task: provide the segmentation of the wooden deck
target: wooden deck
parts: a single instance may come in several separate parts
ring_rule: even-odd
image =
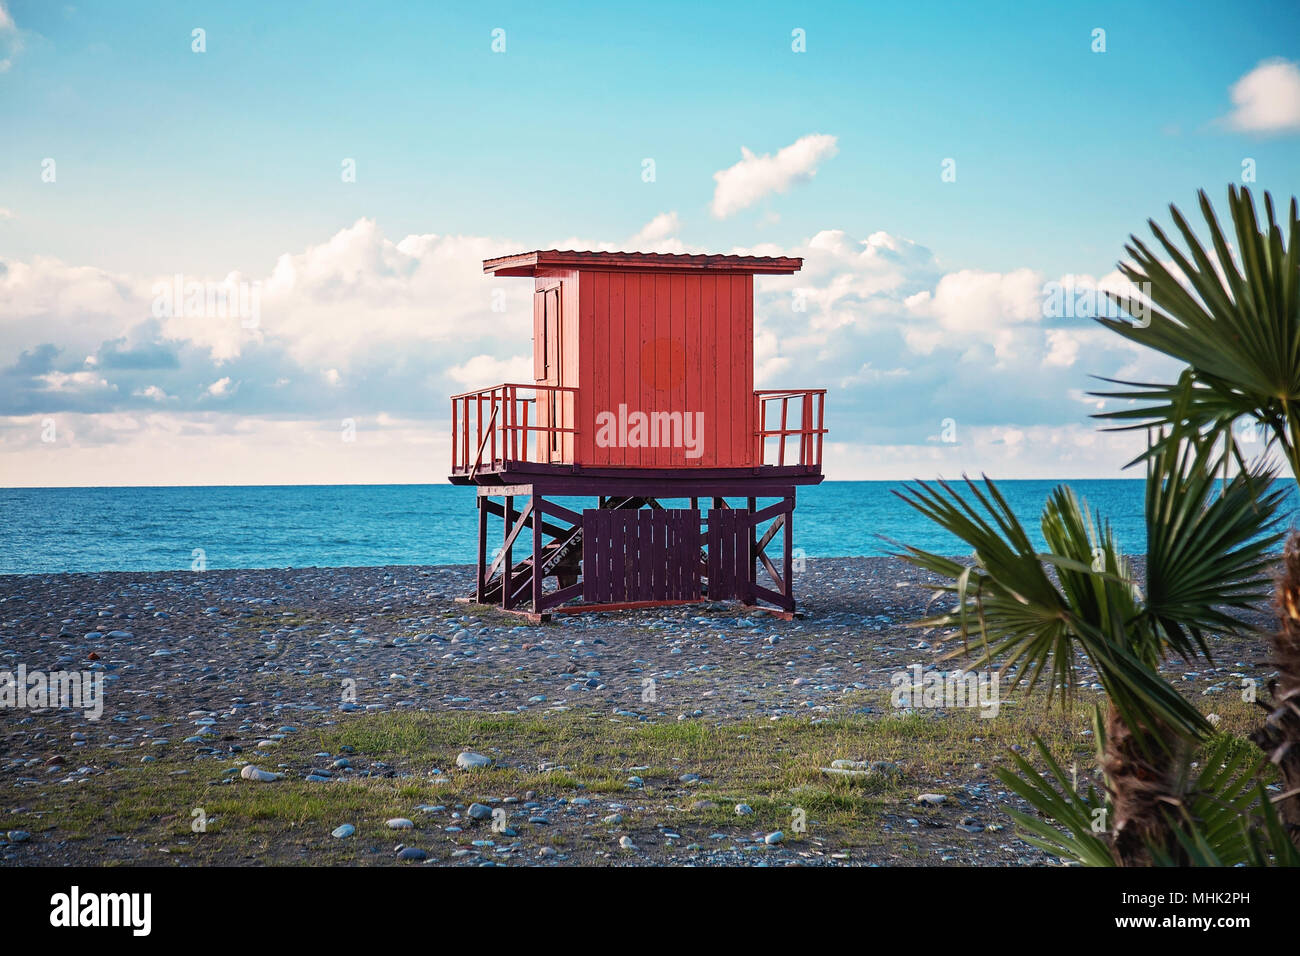
[[[825,389],[759,390],[752,392],[752,420],[756,426],[742,446],[749,450],[738,462],[720,466],[692,459],[633,464],[602,462],[576,454],[586,443],[581,440],[586,431],[595,431],[594,421],[580,429],[575,419],[575,388],[541,385],[505,384],[452,396],[451,482],[456,484],[507,483],[551,476],[623,479],[640,475],[653,480],[702,481],[748,477],[766,480],[782,477],[803,485],[820,481],[824,435]]]

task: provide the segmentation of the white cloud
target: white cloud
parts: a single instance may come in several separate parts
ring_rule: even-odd
[[[795,183],[812,178],[821,162],[837,154],[837,137],[825,134],[810,134],[781,149],[775,154],[757,155],[742,146],[742,161],[715,173],[716,188],[710,209],[716,218],[725,218],[751,205],[772,192],[784,193]]]
[[[14,59],[23,47],[22,37],[15,23],[4,2],[0,0],[0,75],[11,69]]]
[[[967,269],[944,275],[932,294],[921,294],[909,300],[909,305],[915,314],[933,317],[943,329],[956,332],[989,333],[1003,325],[1037,321],[1042,316],[1043,290],[1044,283],[1041,274],[1029,269],[1018,269],[1006,274]]]
[[[337,368],[342,374],[355,365],[397,363],[424,349],[457,352],[461,343],[480,338],[479,347],[531,334],[531,287],[526,281],[486,279],[481,270],[482,259],[521,250],[519,243],[482,237],[413,235],[394,243],[369,219],[360,219],[323,243],[281,256],[266,276],[228,275],[218,282],[260,284],[260,319],[253,328],[236,317],[224,318],[178,311],[159,320],[163,340],[200,349],[221,364],[265,348],[284,349],[303,368]],[[105,340],[126,336],[151,314],[156,289],[174,277],[124,275],[38,256],[28,262],[6,261],[0,273],[0,326],[6,346],[18,351],[52,341],[69,353],[91,354]],[[494,313],[492,293],[498,289],[504,294],[505,314]],[[185,276],[185,281],[204,281],[205,276]]]
[[[50,391],[65,392],[114,388],[108,381],[96,373],[88,371],[81,371],[70,373],[58,371],[51,371],[38,377]]]
[[[11,209],[4,207],[0,207],[0,221],[8,221],[14,219],[15,215]]]
[[[141,414],[61,414],[56,417],[59,441],[47,444],[41,440],[46,415],[0,417],[0,454],[6,486],[57,487],[92,484],[130,485],[317,484],[324,474],[337,483],[426,483],[443,471],[450,456],[450,430],[424,421],[380,415],[356,417],[355,442],[340,441],[339,417],[266,419],[216,412],[176,414],[155,409]]]
[[[766,292],[782,292],[787,300],[779,311],[785,313],[797,319],[803,335],[822,342],[835,330],[846,327],[869,328],[896,307],[898,297],[910,283],[927,280],[936,269],[931,251],[911,241],[879,231],[863,240],[855,240],[842,230],[823,230],[792,249],[768,245],[742,250],[748,254],[800,256],[804,259],[803,269],[793,276],[764,278],[760,287]]]
[[[532,358],[528,356],[518,356],[502,359],[486,354],[480,354],[459,365],[450,368],[447,373],[449,377],[468,389],[482,388],[503,383],[527,383],[533,381],[534,372]]]
[[[46,341],[56,341],[62,347],[75,354],[90,354],[104,340],[122,335],[143,315],[148,315],[149,300],[141,282],[93,267],[71,266],[52,258],[37,256],[29,262],[4,260],[5,269],[0,269],[0,321],[6,346],[15,350]]]
[[[887,370],[876,369],[870,362],[866,362],[853,374],[840,380],[840,384],[842,388],[871,384],[877,384],[906,377],[909,373],[906,368],[899,367]]]
[[[1264,60],[1233,84],[1230,93],[1234,108],[1225,119],[1231,128],[1247,132],[1274,133],[1300,131],[1300,64],[1280,58]]]
[[[227,396],[231,393],[231,378],[227,376],[219,379],[208,386],[205,391],[205,395],[219,398]]]
[[[170,398],[165,390],[155,385],[151,385],[132,391],[132,396],[146,398],[152,401],[163,402]]]
[[[1101,433],[1088,424],[1007,428],[1003,426],[960,426],[958,443],[898,444],[850,444],[828,439],[823,452],[832,479],[900,481],[941,477],[951,480],[986,474],[994,480],[1141,477],[1139,471],[1121,472],[1119,468],[1142,452],[1144,440],[1140,433],[1122,432]]]
[[[656,216],[632,237],[633,248],[639,249],[642,244],[660,242],[676,235],[680,230],[681,224],[677,213],[673,211],[662,213]]]
[[[270,273],[246,278],[261,282],[261,322],[248,330],[236,319],[152,319],[152,280],[43,259],[4,262],[0,274],[0,415],[59,414],[74,415],[84,442],[134,442],[139,434],[161,435],[159,448],[179,449],[220,413],[253,435],[241,456],[251,482],[266,469],[249,457],[279,434],[278,421],[329,420],[336,439],[338,419],[371,417],[377,424],[418,419],[432,440],[445,441],[447,394],[510,381],[531,382],[531,281],[483,277],[480,259],[525,248],[518,243],[478,236],[416,235],[394,242],[364,218],[319,244],[280,256]],[[959,421],[971,469],[1073,470],[1075,459],[1049,456],[1074,445],[1032,444],[1037,429],[1079,422],[1087,412],[1079,393],[1095,386],[1086,373],[1153,381],[1166,373],[1148,353],[1084,320],[1044,320],[1042,276],[1032,270],[944,272],[929,249],[907,238],[877,231],[859,239],[841,230],[823,230],[796,244],[701,250],[673,237],[682,224],[666,211],[633,234],[672,250],[803,256],[806,266],[799,275],[756,278],[754,373],[758,387],[828,387],[827,423],[840,450],[826,458],[835,478],[879,473],[886,460],[861,461],[855,449],[869,447],[908,465],[905,476],[935,471],[926,440],[947,416]],[[384,480],[410,462],[393,443],[349,467],[347,480]],[[1029,436],[1012,445],[1002,433],[972,447],[969,437],[996,426]],[[25,469],[23,445],[2,445],[0,463]],[[1012,448],[1041,447],[1047,460],[1007,459]],[[505,292],[506,313],[493,312],[493,289]],[[1111,454],[1111,474],[1128,458]],[[627,241],[586,246],[627,249]],[[238,448],[237,436],[222,439],[228,451]],[[238,472],[232,462],[213,474]],[[287,464],[284,481],[299,473]]]
[[[755,361],[755,385],[760,388],[770,386],[790,367],[791,361],[789,357],[781,354],[781,340],[776,334],[765,328],[760,317],[756,317],[754,361]]]
[[[1068,330],[1064,329],[1053,329],[1046,332],[1048,351],[1044,358],[1045,364],[1067,367],[1073,365],[1078,356],[1080,343],[1077,337]]]
[[[373,220],[363,218],[330,239],[301,253],[282,255],[263,285],[260,332],[273,341],[282,342],[302,365],[339,368],[340,372],[376,356],[407,354],[413,347],[423,345],[441,348],[470,336],[512,338],[531,325],[531,284],[517,280],[493,282],[483,276],[481,265],[483,259],[520,251],[519,244],[486,238],[429,234],[411,235],[396,243],[386,237]],[[506,296],[506,316],[491,314],[493,288],[500,288]]]
[[[635,251],[651,253],[700,253],[708,251],[702,248],[689,246],[675,235],[681,229],[681,220],[675,211],[658,214],[624,241],[604,241],[572,236],[549,244],[555,248],[569,250],[609,252]]]

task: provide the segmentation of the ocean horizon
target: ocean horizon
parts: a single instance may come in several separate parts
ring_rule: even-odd
[[[0,506],[7,518],[0,530],[0,574],[124,571],[223,569],[413,565],[461,565],[473,562],[476,528],[473,489],[446,485],[317,485],[0,488]],[[794,524],[796,547],[811,558],[880,556],[891,553],[891,540],[942,553],[963,553],[962,544],[913,510],[894,494],[907,483],[892,481],[831,481],[799,490]],[[1069,484],[1094,512],[1110,522],[1126,553],[1144,551],[1143,479],[1001,480],[997,484],[1040,548],[1039,515],[1051,489]],[[515,545],[519,556],[529,553],[526,541]],[[768,550],[779,553],[779,537]]]

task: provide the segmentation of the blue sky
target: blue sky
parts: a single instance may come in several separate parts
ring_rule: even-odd
[[[966,467],[1002,475],[1113,475],[1127,450],[1104,439],[1089,445],[1088,372],[1161,371],[1157,362],[1099,337],[1085,323],[1025,314],[1033,290],[1065,274],[1102,278],[1149,215],[1160,217],[1171,200],[1187,210],[1199,187],[1218,200],[1253,159],[1256,189],[1290,197],[1300,182],[1300,128],[1289,122],[1290,70],[1300,60],[1300,15],[1294,3],[467,5],[316,3],[301,11],[258,3],[4,3],[0,19],[0,459],[7,484],[205,482],[303,480],[325,469],[342,480],[439,480],[447,392],[495,382],[527,350],[526,293],[515,282],[506,319],[487,310],[489,282],[471,268],[476,256],[565,244],[726,251],[747,247],[809,255],[800,278],[760,285],[758,360],[775,376],[768,384],[828,384],[841,478],[927,476]],[[161,275],[266,283],[266,323],[256,330],[161,320],[149,314],[152,283]],[[741,149],[777,157],[774,178],[746,165],[734,178],[740,207],[718,216],[717,175],[741,162]],[[352,417],[370,454],[337,449],[340,418]],[[781,304],[801,282],[814,292],[812,312],[792,315]],[[957,448],[936,448],[939,423],[949,416],[966,426]],[[791,51],[791,30],[806,31],[806,53]],[[40,442],[42,424],[55,417],[62,433]],[[355,160],[356,182],[341,182],[341,162]],[[192,52],[192,29],[205,30],[206,52]],[[203,463],[193,482],[173,462]],[[505,30],[505,52],[491,51],[493,29]],[[956,181],[941,179],[941,163],[955,159]],[[42,181],[42,161],[55,160],[57,179]],[[1104,29],[1106,51],[1093,53],[1093,30]],[[643,160],[654,159],[653,182],[643,180]]]

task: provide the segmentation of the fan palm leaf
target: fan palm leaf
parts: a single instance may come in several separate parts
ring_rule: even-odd
[[[1232,229],[1225,231],[1204,191],[1197,196],[1209,243],[1204,246],[1178,208],[1170,208],[1181,246],[1151,221],[1151,231],[1167,259],[1163,260],[1135,236],[1125,248],[1131,260],[1120,265],[1120,272],[1138,288],[1139,296],[1110,294],[1110,298],[1137,321],[1105,317],[1098,321],[1126,339],[1170,356],[1187,366],[1173,384],[1109,381],[1122,389],[1092,394],[1128,403],[1098,415],[1118,428],[1168,429],[1147,453],[1163,452],[1183,430],[1194,430],[1228,447],[1240,469],[1246,470],[1233,425],[1243,419],[1251,421],[1265,434],[1264,454],[1279,453],[1288,461],[1293,478],[1300,482],[1300,207],[1293,196],[1284,222],[1280,222],[1271,195],[1264,193],[1262,221],[1250,191],[1230,186],[1227,200]],[[1251,736],[1282,771],[1287,795],[1278,811],[1300,848],[1300,558],[1300,535],[1292,535],[1276,593],[1281,626],[1269,639],[1278,674],[1272,686],[1268,721]],[[1166,615],[1161,622],[1169,641],[1201,640],[1194,627],[1180,634],[1186,623]]]
[[[1184,379],[1174,384],[1137,383],[1108,380],[1133,390],[1092,393],[1100,397],[1141,402],[1138,406],[1100,413],[1098,418],[1126,423],[1118,427],[1188,426],[1222,431],[1241,416],[1255,419],[1278,440],[1296,475],[1300,476],[1300,309],[1300,210],[1292,197],[1286,224],[1278,224],[1271,195],[1265,194],[1266,223],[1260,224],[1250,190],[1229,186],[1228,204],[1233,226],[1231,244],[1204,190],[1197,196],[1211,246],[1208,251],[1175,205],[1169,211],[1184,245],[1180,247],[1152,220],[1148,224],[1168,260],[1163,260],[1135,236],[1125,248],[1130,261],[1119,264],[1120,271],[1139,291],[1142,297],[1110,292],[1106,295],[1137,321],[1106,316],[1097,321],[1134,343],[1160,351],[1188,366]]]

